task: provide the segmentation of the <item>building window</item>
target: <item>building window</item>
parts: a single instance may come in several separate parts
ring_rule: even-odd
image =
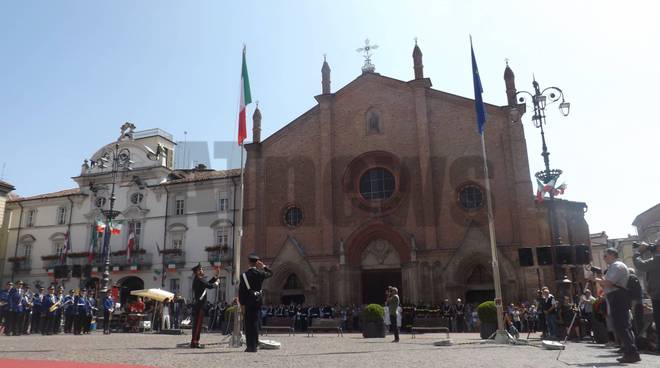
[[[102,197],[98,197],[95,202],[95,203],[98,208],[101,208],[105,206],[106,202],[106,198]]]
[[[185,234],[186,233],[177,231],[178,232],[173,232],[172,231],[171,236],[172,242],[171,240],[171,245],[173,249],[183,249],[184,247]]]
[[[135,205],[136,205],[142,202],[144,195],[141,193],[133,193],[130,198],[131,203]]]
[[[57,218],[56,220],[58,225],[64,225],[66,222],[66,215],[67,211],[66,207],[59,207],[57,211]]]
[[[395,179],[393,174],[388,170],[380,167],[371,169],[365,172],[360,179],[360,192],[363,197],[368,200],[382,200],[390,198],[394,192],[395,188]]]
[[[26,216],[26,226],[29,227],[33,227],[35,223],[36,217],[36,210],[32,209],[31,209],[27,211]]]
[[[64,252],[65,246],[65,244],[64,240],[58,240],[55,240],[53,244],[54,254],[60,255]]]
[[[295,227],[299,226],[302,222],[303,218],[303,214],[301,209],[295,206],[291,206],[286,209],[284,217],[284,221],[287,226],[291,227]]]
[[[128,237],[133,232],[134,242],[133,250],[141,249],[141,242],[142,222],[132,221],[128,223],[127,244],[128,242]]]
[[[367,134],[379,134],[381,133],[380,122],[379,116],[377,112],[373,111],[370,111],[367,115],[366,126],[367,124]]]
[[[215,234],[216,232],[216,240],[215,238],[216,244],[214,245],[223,246],[228,246],[228,235],[229,231],[227,227],[221,227],[216,229]]]
[[[484,195],[480,187],[476,185],[465,185],[459,192],[459,202],[462,208],[466,210],[475,210],[483,207],[484,201]]]
[[[227,197],[221,196],[218,200],[218,210],[221,212],[227,212],[229,209],[229,201]]]
[[[184,213],[185,203],[184,199],[176,199],[175,202],[175,215],[183,215]]]
[[[31,254],[33,245],[33,242],[31,241],[26,241],[22,243],[23,247],[23,255],[28,262],[31,258]]]

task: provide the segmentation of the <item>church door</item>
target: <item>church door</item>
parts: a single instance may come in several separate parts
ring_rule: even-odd
[[[388,286],[393,286],[398,288],[400,298],[402,298],[402,287],[401,264],[399,254],[389,242],[381,239],[378,239],[370,242],[363,252],[361,266],[362,302],[366,304],[372,303],[383,304],[386,297],[385,293]]]

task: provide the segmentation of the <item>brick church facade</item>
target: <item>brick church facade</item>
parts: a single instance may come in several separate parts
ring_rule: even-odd
[[[318,104],[267,138],[261,141],[261,112],[257,109],[254,114],[253,143],[246,145],[245,229],[243,252],[257,252],[276,274],[263,285],[267,303],[350,304],[368,302],[382,302],[386,285],[398,286],[404,303],[439,303],[446,298],[479,301],[493,298],[493,285],[481,143],[477,131],[473,100],[430,88],[431,80],[423,75],[422,53],[416,44],[413,54],[414,80],[400,81],[367,70],[337,92],[330,92],[330,66],[324,61],[322,69],[322,94],[315,96]],[[486,141],[504,302],[531,299],[537,286],[537,269],[519,267],[518,248],[550,244],[546,203],[535,203],[528,163],[528,155],[521,117],[511,121],[510,109],[516,106],[513,71],[507,66],[505,72],[508,106],[487,105]],[[562,243],[588,245],[589,231],[584,216],[585,204],[560,200],[555,202]],[[554,277],[552,266],[539,267],[543,282],[551,283]]]

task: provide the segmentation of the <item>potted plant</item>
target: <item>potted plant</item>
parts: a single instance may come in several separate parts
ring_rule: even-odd
[[[477,311],[480,323],[480,335],[482,339],[487,339],[497,331],[497,310],[494,301],[487,301],[482,303],[477,307]]]
[[[222,246],[220,245],[214,245],[216,246],[211,246],[205,247],[205,251],[210,252],[219,252],[222,248]]]
[[[44,261],[56,260],[60,258],[60,255],[56,254],[50,254],[52,255],[47,255],[41,256],[41,259]]]
[[[384,309],[380,304],[370,304],[365,307],[361,313],[361,319],[362,333],[364,338],[381,338],[385,337]]]
[[[14,263],[26,261],[26,257],[22,256],[18,256],[16,257],[11,257],[7,259],[10,262],[14,262]]]
[[[234,313],[235,313],[237,309],[237,305],[233,305],[228,307],[227,307],[224,312],[223,320],[221,328],[222,328],[222,331],[228,331],[230,334],[233,330],[233,320],[235,317]],[[230,325],[228,327],[228,324],[232,324]]]

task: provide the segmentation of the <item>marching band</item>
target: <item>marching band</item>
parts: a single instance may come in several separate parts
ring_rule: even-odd
[[[51,285],[47,290],[43,287],[37,287],[37,291],[33,292],[28,285],[19,280],[15,285],[11,282],[7,282],[5,289],[0,290],[0,332],[7,336],[19,336],[25,334],[33,334],[40,333],[44,335],[49,335],[72,332],[72,326],[74,334],[89,333],[91,329],[92,317],[96,307],[96,298],[92,295],[88,296],[85,289],[71,289],[68,295],[64,295],[64,287]]]

